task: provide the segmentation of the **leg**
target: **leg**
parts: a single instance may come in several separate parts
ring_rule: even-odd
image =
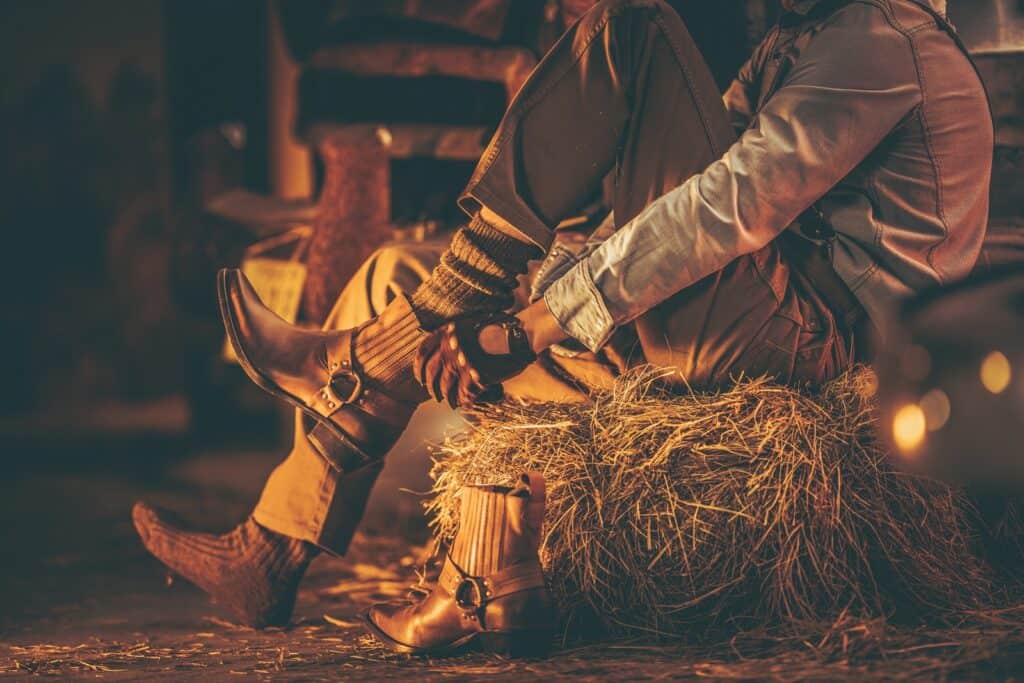
[[[161,518],[157,512],[140,501],[132,512],[135,525],[146,548],[170,569],[202,588],[243,622],[254,627],[285,624],[289,621],[299,583],[309,563],[321,548],[340,555],[344,553],[362,515],[367,499],[383,463],[381,458],[346,469],[339,465],[351,463],[350,453],[343,444],[327,444],[309,437],[309,422],[297,411],[294,447],[286,460],[273,472],[251,517],[230,533],[220,536],[183,530]],[[358,326],[380,313],[392,299],[406,289],[415,288],[435,265],[445,245],[430,243],[378,250],[341,294],[324,329],[348,329]]]
[[[296,411],[295,438],[292,453],[270,476],[253,515],[259,524],[278,533],[307,541],[336,555],[344,554],[362,514],[373,485],[383,465],[383,458],[347,474],[331,463],[342,460],[344,453],[324,453],[324,445],[311,440],[307,433],[311,427],[300,411]],[[442,241],[381,248],[367,260],[339,296],[324,325],[324,330],[344,330],[354,328],[380,315],[397,296],[415,289],[429,276],[447,245]]]
[[[553,227],[592,197],[609,171],[617,169],[614,209],[617,224],[625,223],[655,198],[677,186],[721,156],[734,139],[717,86],[679,16],[661,0],[604,0],[587,13],[550,51],[515,98],[481,160],[460,202],[469,213],[483,205],[544,247],[550,242]]]

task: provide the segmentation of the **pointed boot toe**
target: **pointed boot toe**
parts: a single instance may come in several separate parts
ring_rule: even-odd
[[[311,404],[321,407],[315,398],[319,389],[332,380],[328,364],[340,361],[328,360],[328,347],[342,347],[351,336],[347,331],[328,333],[304,329],[290,324],[266,307],[245,275],[239,269],[223,269],[218,275],[218,297],[223,321],[229,340],[242,368],[256,384],[274,395],[306,408]],[[329,409],[326,401],[322,407]]]

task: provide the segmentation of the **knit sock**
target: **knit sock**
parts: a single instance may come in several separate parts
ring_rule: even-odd
[[[267,530],[250,518],[227,534],[221,535],[184,531],[164,521],[152,508],[140,502],[133,508],[133,521],[146,549],[170,569],[203,590],[245,624],[257,628],[287,625],[293,610],[299,583],[311,561],[320,551],[312,544]]]
[[[518,287],[517,276],[525,272],[528,261],[540,257],[542,253],[535,245],[519,240],[496,229],[477,214],[467,225],[456,232],[449,247],[430,276],[411,296],[411,304],[424,328],[431,330],[468,313],[503,311],[514,305],[513,291]]]
[[[513,292],[517,286],[517,276],[524,271],[529,260],[541,255],[537,247],[509,236],[497,230],[477,215],[468,225],[458,231],[431,276],[408,298],[397,298],[371,323],[359,332],[354,343],[353,354],[364,382],[371,387],[385,391],[390,396],[415,404],[427,400],[426,392],[415,380],[412,370],[418,347],[428,332],[468,312],[505,310],[514,304]]]
[[[415,405],[429,398],[425,391],[414,378],[413,367],[418,348],[427,334],[421,326],[420,320],[410,307],[410,301],[402,297],[394,301],[372,322],[358,332],[354,341],[353,356],[365,385],[370,388],[383,390],[389,396]]]

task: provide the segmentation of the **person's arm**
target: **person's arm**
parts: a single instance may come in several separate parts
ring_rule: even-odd
[[[757,85],[765,58],[765,53],[777,41],[778,27],[769,32],[762,42],[755,48],[750,58],[740,68],[736,77],[723,95],[723,102],[733,127],[740,136],[752,122],[754,108],[757,102]],[[568,338],[544,301],[539,299],[517,314],[530,340],[532,348],[537,353]],[[481,329],[480,342],[482,348],[489,353],[498,354],[508,353],[507,337],[500,328],[494,326]],[[491,212],[487,212],[484,216],[492,224],[509,232],[514,231],[513,227]],[[551,282],[544,282],[543,292]],[[608,220],[614,215],[609,213]]]
[[[544,297],[549,311],[563,332],[595,351],[605,344],[616,327],[632,320],[680,290],[721,269],[737,258],[762,248],[851,171],[918,105],[921,96],[911,47],[898,31],[865,34],[862,22],[846,13],[881,11],[872,6],[855,4],[837,12],[831,25],[810,42],[780,88],[723,158],[654,202],[547,290]]]
[[[563,331],[558,321],[550,312],[544,300],[540,299],[521,311],[517,315],[526,334],[534,353],[538,353],[568,338],[567,334]],[[480,332],[479,339],[480,347],[487,353],[494,355],[501,355],[509,353],[509,347],[507,335],[501,327],[493,325],[483,328]]]

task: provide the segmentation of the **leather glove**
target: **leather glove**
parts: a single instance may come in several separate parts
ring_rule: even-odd
[[[414,367],[416,378],[436,401],[447,401],[451,407],[465,406],[480,402],[499,400],[502,396],[501,383],[521,372],[537,358],[517,317],[503,313],[488,313],[461,319],[450,323],[430,334],[420,345]],[[498,325],[505,329],[510,353],[496,355],[485,352],[479,344],[480,330],[491,325]]]

